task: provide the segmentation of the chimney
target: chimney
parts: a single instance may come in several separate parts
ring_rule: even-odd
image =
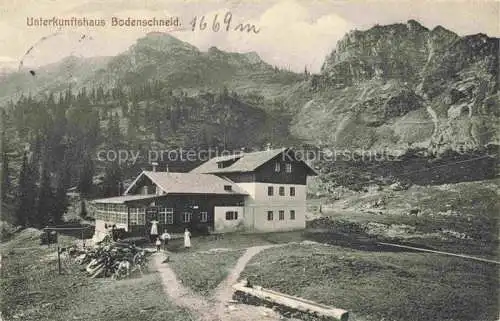
[[[266,150],[271,150],[271,143],[267,143],[266,146]]]
[[[152,171],[155,172],[156,172],[156,171],[158,164],[157,162],[153,162],[151,163],[152,167]]]

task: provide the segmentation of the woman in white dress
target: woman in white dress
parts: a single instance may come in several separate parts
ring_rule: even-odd
[[[186,227],[184,234],[184,247],[186,248],[190,248],[191,246],[191,242],[190,240],[191,234],[187,228]]]
[[[154,243],[158,237],[158,225],[159,221],[154,220],[152,221],[151,222],[150,239],[151,243]]]

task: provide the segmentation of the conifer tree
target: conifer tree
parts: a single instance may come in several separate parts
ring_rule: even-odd
[[[103,184],[103,194],[107,197],[119,196],[121,194],[122,190],[121,184],[122,176],[121,170],[118,163],[114,162],[106,169]]]
[[[29,162],[27,153],[25,151],[23,158],[20,174],[16,199],[17,199],[15,214],[14,219],[14,224],[22,227],[33,226],[36,215],[35,211],[36,199],[36,187],[33,175],[34,172],[32,164]]]
[[[66,159],[63,162],[62,168],[59,171],[57,179],[57,184],[55,192],[55,196],[53,200],[53,206],[52,219],[57,225],[63,221],[63,217],[66,212],[69,205],[69,202],[67,194],[67,189],[69,186],[71,178],[70,167]]]
[[[93,191],[93,184],[94,168],[93,163],[88,154],[85,154],[82,167],[79,178],[78,189],[82,198],[87,198],[91,196]]]
[[[116,115],[111,115],[109,120],[108,123],[108,140],[111,146],[119,146],[121,141],[121,133],[119,121],[119,115],[114,114]]]
[[[7,202],[9,193],[11,188],[10,174],[9,167],[8,150],[5,137],[5,132],[2,132],[2,135],[0,144],[1,158],[2,166],[0,174],[1,179],[1,183],[0,190],[1,191],[0,198],[0,202]]]
[[[2,159],[1,180],[1,193],[0,200],[3,202],[7,202],[9,197],[8,197],[11,186],[9,167],[9,162],[7,153],[4,149],[2,152]]]
[[[43,227],[47,225],[53,225],[57,223],[54,219],[54,196],[51,184],[50,173],[48,166],[48,161],[46,156],[43,162],[40,178],[40,181],[36,205],[36,216],[33,223],[34,226],[39,228]]]

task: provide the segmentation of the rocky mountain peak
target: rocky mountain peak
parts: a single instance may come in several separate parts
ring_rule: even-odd
[[[417,21],[412,19],[411,19],[409,20],[408,20],[406,25],[407,25],[408,30],[412,32],[420,32],[429,31],[429,29],[428,29],[422,25]]]
[[[461,148],[476,149],[489,143],[491,137],[483,133],[496,132],[494,123],[498,113],[498,76],[499,41],[484,34],[471,35],[462,37],[440,26],[430,30],[414,20],[406,22],[382,26],[378,25],[363,31],[355,30],[345,35],[325,61],[320,74],[310,82],[314,91],[323,93],[332,98],[328,101],[312,100],[305,105],[299,118],[307,119],[300,123],[304,128],[297,129],[304,135],[315,132],[314,128],[335,128],[335,132],[315,135],[315,139],[340,147],[379,148],[398,145],[404,149],[410,145],[428,148],[435,154],[450,148],[457,150]]]
[[[168,33],[158,32],[150,32],[144,37],[138,39],[134,47],[145,47],[153,49],[160,51],[170,51],[174,49],[177,50],[182,49],[186,50],[199,51],[196,47],[186,42],[182,41]]]

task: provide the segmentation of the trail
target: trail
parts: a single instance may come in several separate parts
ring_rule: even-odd
[[[225,280],[221,282],[215,290],[215,294],[214,297],[216,305],[216,310],[218,315],[222,315],[229,310],[234,309],[234,305],[229,304],[232,298],[233,291],[232,287],[238,280],[241,273],[252,258],[263,250],[275,247],[284,246],[288,244],[283,244],[269,245],[249,247],[245,252],[238,260]],[[273,317],[265,319],[261,317],[257,318],[247,318],[250,316],[255,316],[255,306],[242,305],[240,304],[237,308],[240,313],[236,313],[236,309],[232,314],[234,315],[228,320],[279,320],[279,316],[277,314],[278,319]],[[236,315],[239,318],[231,318]]]
[[[206,299],[194,293],[181,284],[174,272],[167,263],[162,263],[164,258],[162,254],[155,254],[153,258],[153,263],[161,277],[164,290],[176,305],[188,309],[195,315],[198,320],[203,321],[271,321],[284,320],[277,312],[267,308],[241,304],[234,304],[230,302],[233,294],[232,286],[237,282],[240,275],[250,260],[257,254],[263,250],[274,247],[284,246],[288,244],[278,244],[276,245],[270,245],[250,247],[245,252],[239,259],[226,278],[216,289],[213,297]]]
[[[219,320],[213,312],[214,312],[209,303],[204,299],[183,286],[169,265],[163,263],[164,257],[161,253],[155,253],[152,259],[154,266],[159,273],[161,278],[164,291],[173,301],[173,303],[183,308],[185,308],[191,311],[204,316],[203,320]]]

